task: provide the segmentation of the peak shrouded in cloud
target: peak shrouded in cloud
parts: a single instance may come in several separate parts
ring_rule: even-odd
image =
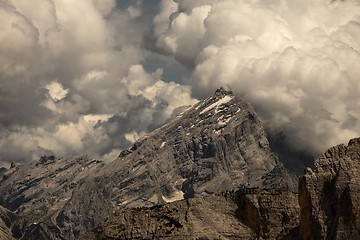
[[[349,138],[360,135],[360,103],[359,99],[360,89],[360,73],[359,69],[360,59],[360,2],[356,0],[342,1],[328,1],[324,0],[308,1],[239,1],[233,0],[217,1],[213,0],[195,1],[177,1],[178,9],[176,13],[172,13],[168,29],[164,30],[164,23],[159,20],[155,21],[155,32],[157,36],[156,46],[165,53],[172,56],[183,64],[193,68],[190,84],[196,97],[204,97],[220,85],[229,87],[254,104],[271,134],[282,134],[291,150],[306,151],[312,154],[317,154],[332,145],[347,141]],[[161,12],[155,19],[163,19]]]
[[[347,1],[307,0],[299,2],[274,0],[270,1],[203,0],[199,1],[180,0],[146,1],[85,0],[73,1],[39,0],[34,1],[0,0],[0,137],[0,162],[29,160],[52,152],[58,155],[77,153],[88,153],[110,159],[117,155],[120,150],[145,133],[157,127],[185,106],[196,102],[195,98],[204,98],[220,86],[228,87],[254,104],[270,134],[284,136],[289,148],[316,154],[330,146],[359,135],[360,102],[358,98],[360,91],[360,1]]]

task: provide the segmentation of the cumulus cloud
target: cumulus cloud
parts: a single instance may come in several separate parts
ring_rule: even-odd
[[[52,99],[52,100],[57,101],[62,99],[67,95],[68,91],[68,89],[64,89],[62,85],[60,83],[56,82],[52,82],[45,87],[48,91],[50,96]]]
[[[88,153],[98,157],[112,159],[119,154],[121,148],[128,146],[134,139],[165,121],[180,106],[194,103],[194,99],[190,96],[190,88],[170,81],[165,82],[162,78],[162,70],[157,68],[148,72],[142,67],[151,53],[143,48],[144,34],[149,28],[148,17],[144,11],[146,6],[138,1],[130,1],[123,5],[114,0],[82,0],[76,1],[38,0],[34,1],[0,0],[0,124],[0,165],[13,161],[29,161],[45,154],[63,155]],[[177,98],[182,98],[180,103]]]
[[[199,1],[176,0],[178,10],[170,15],[166,31],[164,21],[154,20],[154,31],[157,37],[156,46],[192,70],[192,77],[188,84],[192,84],[194,96],[203,98],[219,86],[227,86],[254,104],[263,119],[266,128],[271,135],[281,135],[285,140],[285,144],[294,151],[304,151],[314,156],[330,146],[347,141],[350,137],[360,136],[360,113],[359,109],[360,77],[360,2],[356,0],[340,1],[317,0],[313,1],[264,1],[207,0]],[[161,11],[155,19],[163,19],[164,12],[175,9],[172,5],[167,9]]]
[[[337,1],[323,0],[286,1],[244,0],[179,0],[145,1],[85,0],[36,0],[32,1],[0,0],[0,163],[35,159],[44,154],[53,153],[59,155],[88,153],[98,157],[112,159],[120,150],[151,130],[156,128],[183,108],[208,95],[220,86],[228,87],[251,102],[259,113],[269,134],[285,143],[282,147],[298,152],[304,152],[313,156],[323,151],[328,147],[345,141],[360,134],[360,103],[357,99],[360,91],[360,2],[356,0]]]

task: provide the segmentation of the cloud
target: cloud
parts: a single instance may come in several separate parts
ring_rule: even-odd
[[[64,89],[62,85],[60,83],[56,82],[52,82],[45,87],[49,92],[49,94],[52,100],[54,101],[58,101],[62,99],[67,96],[68,90],[69,89]]]
[[[127,76],[121,80],[129,88],[129,94],[127,104],[123,111],[115,114],[107,121],[99,123],[98,127],[105,129],[106,133],[113,141],[108,141],[108,151],[111,149],[121,149],[133,142],[144,134],[161,126],[167,120],[173,116],[173,113],[183,106],[189,106],[194,104],[198,101],[192,98],[190,88],[173,82],[167,83],[158,78],[163,74],[161,70],[151,73],[147,73],[141,65],[135,65],[130,68]],[[116,135],[121,137],[116,139]]]
[[[233,0],[215,1],[208,0],[196,1],[177,0],[178,9],[168,21],[168,28],[164,31],[165,21],[154,21],[154,27],[157,38],[157,47],[192,70],[192,78],[189,82],[192,86],[194,95],[199,98],[205,97],[219,86],[227,86],[254,104],[263,119],[266,128],[271,135],[286,135],[286,145],[294,151],[307,152],[314,156],[332,145],[345,142],[350,138],[360,135],[360,111],[358,98],[360,91],[360,71],[356,66],[360,64],[360,2],[355,0],[343,1],[325,1],[321,0],[296,2],[290,1],[237,1]],[[161,15],[168,10],[163,9],[155,19],[166,19]]]
[[[289,1],[184,0],[153,2],[141,1],[89,0],[36,0],[32,1],[0,0],[0,164],[13,161],[26,161],[37,158],[42,154],[62,155],[88,153],[101,158],[112,159],[124,148],[143,135],[159,126],[183,108],[210,94],[220,86],[228,87],[255,105],[270,136],[285,139],[284,148],[315,155],[334,145],[360,134],[359,112],[360,74],[360,2],[356,0],[339,1],[307,0],[299,2]]]
[[[88,153],[96,157],[112,159],[119,153],[120,149],[129,145],[129,134],[139,136],[162,123],[172,115],[172,111],[180,106],[194,103],[189,87],[162,80],[162,70],[156,67],[148,72],[142,68],[150,54],[143,46],[144,36],[150,25],[142,4],[136,1],[130,2],[125,6],[119,6],[115,0],[81,0],[77,1],[39,0],[34,1],[0,0],[0,7],[0,137],[0,165],[13,161],[29,161],[45,154],[53,153],[57,156]],[[172,94],[176,94],[183,102],[179,102]]]

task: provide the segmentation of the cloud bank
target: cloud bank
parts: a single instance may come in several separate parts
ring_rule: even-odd
[[[112,159],[125,147],[147,132],[157,127],[185,106],[193,104],[199,99],[207,96],[220,86],[229,88],[253,104],[259,113],[270,136],[281,139],[285,147],[295,152],[304,152],[313,156],[334,145],[360,135],[360,100],[360,2],[356,0],[337,1],[321,0],[288,1],[284,0],[197,0],[127,1],[105,0],[36,0],[32,1],[0,0],[0,165],[14,161],[29,161],[42,155],[51,154],[62,155],[87,153],[99,158]]]
[[[171,4],[164,0],[163,6],[170,5],[159,13],[154,22],[157,48],[165,54],[173,57],[185,66],[192,68],[191,84],[194,96],[201,98],[209,94],[219,86],[227,86],[254,104],[264,122],[265,127],[272,136],[280,136],[286,141],[286,145],[294,151],[304,151],[314,156],[329,147],[347,141],[350,137],[360,136],[360,80],[360,2],[356,0],[338,1],[317,0],[313,1],[251,0],[242,1],[230,0],[204,0],[200,1],[178,0]],[[175,4],[177,9],[170,17],[165,28],[165,16],[173,9]]]
[[[174,110],[185,105],[193,104],[195,100],[190,96],[190,88],[170,81],[166,82],[162,80],[163,69],[159,68],[149,71],[144,70],[143,63],[150,54],[143,46],[144,35],[149,27],[145,4],[138,1],[130,1],[124,5],[117,5],[116,0],[80,0],[75,1],[39,0],[34,1],[0,0],[0,7],[0,132],[0,165],[14,161],[29,161],[42,155],[51,154],[62,155],[87,153],[98,157],[112,159],[119,154],[120,150],[142,135],[163,122],[172,115]]]

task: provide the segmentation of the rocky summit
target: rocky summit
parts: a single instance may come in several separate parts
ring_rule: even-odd
[[[313,169],[308,168],[300,180],[299,189],[297,177],[286,169],[276,155],[271,150],[264,130],[257,115],[249,103],[221,88],[211,96],[199,102],[161,127],[144,136],[127,149],[123,150],[113,162],[106,163],[88,156],[72,156],[60,158],[45,156],[36,161],[21,165],[14,165],[9,169],[1,169],[0,174],[0,239],[101,239],[358,239],[352,236],[359,237],[358,204],[358,188],[360,140],[354,139],[347,146],[341,145],[331,149],[317,160]]]

